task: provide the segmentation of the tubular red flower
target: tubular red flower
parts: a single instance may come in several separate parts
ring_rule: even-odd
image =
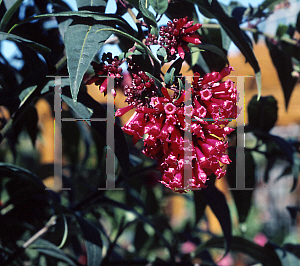
[[[116,111],[115,116],[121,116],[128,112],[130,110],[134,108],[134,106],[132,105],[128,105],[128,106],[121,108]]]
[[[200,91],[201,98],[202,100],[206,100],[206,101],[210,100],[210,99],[212,96],[211,90],[207,89]]]
[[[107,90],[107,84],[108,80],[107,77],[101,85],[100,88],[99,87],[101,93],[105,93]]]
[[[157,161],[158,167],[162,174],[161,183],[167,187],[182,193],[188,189],[206,187],[207,176],[214,174],[219,178],[225,175],[222,166],[231,162],[225,152],[227,145],[224,141],[225,137],[234,130],[227,126],[230,117],[237,114],[236,101],[236,89],[232,81],[219,82],[220,78],[232,70],[228,66],[224,71],[209,73],[202,78],[196,72],[191,88],[192,106],[185,106],[185,93],[176,88],[174,94],[170,95],[165,87],[160,88],[163,97],[154,90],[147,90],[144,85],[142,89],[144,96],[147,100],[141,100],[140,85],[147,83],[145,73],[135,74],[130,93],[136,97],[129,101],[130,105],[125,109],[119,109],[115,115],[121,115],[136,106],[136,112],[123,128],[126,133],[133,135],[134,142],[148,134],[144,139],[144,147],[143,154]],[[184,137],[188,129],[193,137],[188,143]],[[184,180],[185,170],[190,175],[188,180]],[[187,116],[190,116],[190,124],[187,123]],[[185,22],[184,26],[188,27],[190,23]]]
[[[174,105],[171,103],[167,103],[164,107],[164,109],[167,115],[172,115],[176,112],[176,108],[175,105]]]
[[[184,59],[185,55],[184,51],[181,45],[178,44],[177,48],[179,56],[183,59]]]
[[[181,38],[183,39],[181,40],[183,40],[189,43],[195,44],[199,44],[202,42],[198,39],[200,38],[194,37],[185,36]]]
[[[198,23],[192,26],[191,24],[190,26],[188,25],[186,30],[184,31],[187,33],[194,32],[199,29],[201,28],[202,24]]]

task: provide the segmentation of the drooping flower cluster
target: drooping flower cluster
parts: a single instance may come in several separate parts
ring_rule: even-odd
[[[117,110],[116,116],[121,116],[129,110],[135,108],[135,113],[123,127],[123,131],[133,136],[134,144],[140,139],[144,138],[144,153],[151,158],[155,159],[162,174],[161,182],[170,188],[181,191],[186,189],[206,187],[205,183],[209,175],[214,174],[220,179],[225,173],[221,165],[230,163],[230,159],[225,153],[227,145],[224,141],[225,136],[234,130],[226,126],[230,119],[235,119],[237,114],[236,102],[237,92],[233,82],[229,80],[224,82],[218,82],[224,77],[228,75],[233,68],[227,67],[220,72],[213,72],[201,77],[196,72],[189,91],[179,90],[171,95],[164,86],[160,90],[150,82],[151,89],[147,88],[145,81],[149,79],[145,73],[139,73],[134,79],[131,85],[126,89],[128,106]],[[191,94],[191,105],[185,106],[187,92]],[[192,138],[185,138],[189,133]]]
[[[206,187],[206,181],[212,173],[218,178],[224,177],[225,172],[222,168],[224,164],[230,164],[230,159],[225,153],[226,148],[225,137],[234,130],[226,126],[231,119],[236,119],[237,113],[237,91],[233,82],[229,80],[221,82],[224,77],[229,75],[232,69],[229,65],[220,72],[209,73],[202,77],[197,73],[195,73],[190,85],[185,88],[185,78],[180,78],[172,84],[167,84],[165,88],[162,83],[144,71],[138,54],[134,56],[129,55],[127,59],[128,70],[132,78],[131,85],[124,85],[124,92],[128,106],[117,110],[115,116],[121,116],[130,110],[135,108],[135,112],[123,127],[123,132],[133,136],[134,145],[139,139],[144,139],[144,154],[157,161],[158,167],[162,174],[161,183],[170,188],[180,192],[190,189]],[[202,42],[196,32],[202,25],[191,22],[186,17],[169,21],[166,27],[161,27],[159,32],[160,38],[150,33],[145,41],[145,45],[158,44],[165,48],[168,56],[167,61],[174,60],[177,53],[183,60],[186,52],[190,52],[188,44],[196,45]],[[92,63],[96,74],[86,84],[94,83],[100,87],[100,91],[106,94],[107,88],[107,79],[105,75],[114,77],[117,84],[123,79],[121,66],[122,61],[117,57],[112,58],[111,52],[103,55],[101,64]],[[131,52],[135,52],[135,45]]]
[[[95,85],[99,85],[100,92],[106,94],[107,92],[107,78],[105,77],[109,76],[114,77],[115,82],[116,84],[120,84],[123,78],[122,74],[122,69],[120,66],[123,62],[121,59],[120,61],[117,55],[113,59],[112,57],[112,53],[104,53],[102,57],[102,62],[100,63],[99,64],[93,61],[91,64],[93,67],[95,74],[95,75],[90,78],[86,83],[86,85],[89,85],[95,83]]]
[[[177,51],[182,60],[186,56],[184,51],[189,52],[190,50],[187,45],[188,43],[197,44],[201,44],[200,37],[196,32],[202,25],[198,23],[193,26],[193,21],[188,21],[188,17],[184,17],[186,18],[173,19],[173,22],[169,21],[166,27],[162,26],[159,32],[160,37],[158,41],[156,36],[150,33],[149,32],[148,37],[146,40],[146,45],[154,44],[158,44],[162,46],[166,49],[168,55],[174,55]]]

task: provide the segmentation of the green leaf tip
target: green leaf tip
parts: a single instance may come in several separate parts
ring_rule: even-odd
[[[257,100],[258,102],[261,96],[261,86],[262,88],[261,81],[261,72],[259,71],[260,72],[256,72],[255,75],[257,87],[258,92],[257,96]]]

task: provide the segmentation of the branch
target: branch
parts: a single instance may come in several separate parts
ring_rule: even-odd
[[[27,109],[36,98],[41,97],[41,92],[43,89],[51,79],[52,78],[46,77],[37,85],[37,86],[31,93],[31,94],[26,96],[25,98],[21,103],[19,107],[11,117],[9,120],[0,132],[0,144],[7,135],[7,134],[12,127],[16,124],[16,122],[20,120],[24,114],[26,109]],[[67,57],[65,54],[54,66],[52,72],[50,69],[50,75],[58,73],[65,65],[67,61]]]
[[[50,219],[41,230],[40,230],[29,239],[19,248],[10,256],[8,258],[4,263],[4,266],[6,265],[10,265],[20,254],[22,254],[27,247],[32,244],[41,237],[47,232],[48,232],[50,228],[56,224],[56,220],[57,218],[55,215],[50,218]]]
[[[276,37],[276,36],[265,33],[262,32],[255,28],[249,27],[241,27],[243,28],[239,28],[244,31],[248,31],[253,33],[257,33],[262,35],[268,38],[275,39]],[[202,24],[202,27],[200,28],[215,29],[220,29],[220,24]],[[297,40],[295,40],[290,38],[284,37],[282,37],[278,40],[286,42],[293,45],[297,45]]]
[[[7,135],[7,134],[14,124],[21,119],[25,112],[25,111],[35,98],[40,96],[40,94],[42,90],[46,85],[49,82],[50,78],[46,77],[45,77],[40,84],[36,87],[32,93],[25,98],[21,103],[19,107],[6,124],[3,128],[0,133],[0,144]]]

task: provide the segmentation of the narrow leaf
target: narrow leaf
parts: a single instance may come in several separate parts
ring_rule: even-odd
[[[18,0],[8,9],[10,10],[7,10],[1,20],[0,25],[0,31],[4,31],[6,27],[6,26],[10,19],[21,4],[24,1],[22,0]]]
[[[63,12],[48,14],[44,14],[31,17],[28,18],[21,21],[17,24],[14,25],[9,31],[9,33],[15,28],[25,23],[39,19],[44,18],[55,17],[74,18],[72,19],[79,18],[79,19],[83,18],[85,24],[89,24],[87,22],[91,23],[92,24],[99,23],[107,25],[118,25],[122,27],[128,31],[129,33],[133,34],[133,31],[131,27],[127,22],[126,20],[119,16],[114,14],[100,14],[97,12],[90,11],[84,10],[85,11],[81,10],[77,11],[71,11]]]
[[[220,56],[228,65],[229,63],[228,59],[226,55],[223,51],[223,50],[216,46],[211,44],[206,43],[202,43],[194,47],[200,48],[198,49],[203,50],[210,51],[212,52],[219,56]]]
[[[269,247],[262,247],[248,240],[241,237],[235,236],[232,239],[231,251],[235,251],[242,252],[250,256],[259,262],[266,266],[280,266],[282,265],[275,251]],[[197,254],[201,251],[210,248],[224,248],[224,237],[216,237],[218,238],[213,238],[208,241],[204,244],[199,247],[194,253]]]
[[[292,253],[300,259],[300,245],[287,243],[288,244],[284,244],[283,247],[283,248],[291,253]]]
[[[64,262],[68,263],[68,265],[72,265],[74,266],[78,265],[71,260],[68,256],[56,246],[50,242],[46,240],[42,239],[38,239],[35,243],[29,246],[30,249],[33,249],[38,251],[39,252],[57,259]]]
[[[65,43],[67,58],[67,63],[70,79],[72,97],[76,102],[78,93],[81,83],[83,77],[94,57],[99,50],[107,39],[111,34],[111,31],[105,31],[101,34],[95,34],[100,30],[105,28],[101,25],[87,26],[89,25],[71,25],[65,34]],[[76,36],[76,38],[73,37]]]
[[[97,227],[79,215],[76,215],[76,218],[83,233],[87,250],[87,265],[90,266],[98,266],[101,264],[102,258],[102,243],[101,234]]]
[[[289,102],[289,101],[297,81],[297,78],[292,76],[291,74],[293,70],[293,68],[291,58],[285,51],[281,50],[277,45],[272,43],[270,40],[266,39],[266,43],[273,63],[277,71],[278,75],[284,95],[285,101],[285,106],[287,110]]]
[[[0,41],[7,40],[16,42],[24,44],[37,52],[41,54],[45,57],[51,50],[47,47],[43,45],[39,44],[35,42],[18,36],[13,34],[9,34],[4,32],[0,32]]]
[[[206,1],[198,0],[194,1],[190,0],[190,1],[195,2],[198,6],[201,13],[205,16],[212,18],[216,18],[219,22],[222,27],[226,32],[231,39],[239,49],[245,57],[252,67],[255,73],[260,73],[260,68],[256,58],[250,45],[245,39],[240,28],[236,19],[232,17],[230,17],[226,14],[221,6],[218,1],[213,1],[209,4],[207,0]],[[257,86],[260,87],[260,84]],[[259,79],[256,80],[259,81]]]
[[[299,258],[292,253],[289,252],[283,249],[278,248],[274,250],[276,251],[276,253],[278,256],[280,260],[282,265],[285,266],[285,265],[288,266],[288,265],[299,266],[300,264]]]
[[[165,48],[163,47],[162,47],[158,49],[156,53],[158,58],[163,62],[168,62],[167,59],[167,53]]]
[[[122,169],[124,176],[127,177],[129,172],[129,164],[130,166],[129,157],[129,153],[128,148],[124,134],[122,130],[119,125],[115,124],[114,130],[115,138],[115,153],[118,159],[118,161]],[[82,104],[88,109],[86,111],[93,110],[93,114],[92,114],[91,118],[101,118],[114,119],[111,117],[107,118],[107,113],[104,107],[92,98],[86,91],[80,90],[78,94],[78,102]],[[100,134],[101,138],[106,139],[106,134],[107,128],[105,122],[95,121],[91,121],[91,126]],[[71,93],[67,86],[62,88],[62,94],[70,98],[71,98]]]
[[[175,69],[173,66],[172,68],[170,67],[171,70],[166,73],[164,77],[164,80],[166,84],[172,84],[174,82],[175,78],[174,73],[175,73]]]
[[[153,35],[157,36],[157,38],[159,34],[157,28],[151,25],[150,27],[151,27],[150,33]]]
[[[225,30],[221,27],[220,31],[221,29],[222,44],[222,48],[227,51],[228,51],[229,48],[231,43],[231,40]]]
[[[231,245],[232,234],[231,233],[231,222],[230,213],[225,197],[221,191],[216,188],[214,184],[210,181],[211,179],[206,183],[209,184],[207,188],[202,189],[203,193],[203,196],[206,202],[210,207],[213,212],[218,220],[220,224],[223,231],[224,236],[224,240],[225,252],[224,256],[229,252]]]
[[[193,192],[194,196],[195,212],[195,224],[196,226],[202,217],[203,217],[205,209],[206,208],[207,204],[203,195],[203,191],[201,190],[194,190]]]
[[[155,18],[154,14],[150,11],[148,10],[149,6],[147,2],[147,0],[139,0],[139,10],[143,16],[144,17],[150,21],[148,22],[152,23],[150,24],[156,27],[157,24]]]
[[[258,93],[257,96],[257,100],[259,100],[261,95],[261,85],[262,87],[261,83],[262,85],[261,80],[261,72],[259,71],[255,73],[255,77],[257,86]]]
[[[145,223],[151,226],[155,231],[155,232],[163,242],[165,246],[169,251],[172,258],[174,258],[174,252],[173,248],[169,243],[161,232],[161,230],[154,225],[152,221],[147,218],[146,216],[139,213],[127,205],[124,204],[106,197],[99,197],[97,201],[98,205],[99,203],[102,207],[106,205],[111,207],[113,208],[117,208],[122,209],[133,214],[134,215],[144,223]]]
[[[135,42],[144,48],[148,55],[150,55],[154,62],[154,64],[160,64],[156,57],[153,54],[144,43],[139,40],[133,36],[120,30],[112,28],[105,28],[97,31],[99,34],[102,31],[110,31],[117,35],[120,35],[126,37],[126,38]]]
[[[168,0],[150,0],[150,4],[153,8],[156,13],[158,14],[162,14],[167,10],[168,6]]]
[[[266,0],[259,6],[259,10],[260,12],[267,8],[271,7],[270,6],[275,4],[278,3],[282,2],[282,0]]]
[[[85,106],[81,103],[79,102],[75,102],[70,98],[64,95],[62,95],[62,99],[68,104],[68,106],[72,108],[73,110],[78,116],[77,118],[89,119],[92,115],[93,111]],[[87,122],[90,126],[90,121],[88,121]]]

